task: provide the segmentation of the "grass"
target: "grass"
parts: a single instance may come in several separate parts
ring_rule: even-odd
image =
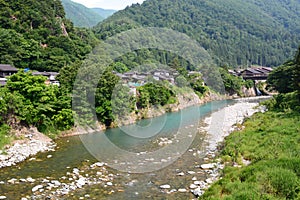
[[[0,125],[0,150],[3,149],[4,146],[8,144],[12,141],[12,137],[10,136],[9,136],[8,132],[9,134],[9,128],[10,130],[9,126],[5,125]]]
[[[246,128],[242,131],[235,132],[226,138],[223,151],[221,155],[224,161],[228,161],[226,166],[223,172],[222,179],[217,182],[210,188],[206,192],[200,199],[224,199],[229,200],[234,199],[238,200],[257,199],[275,200],[288,199],[300,199],[300,114],[297,112],[280,112],[270,111],[266,113],[259,113],[253,116],[245,122]],[[242,159],[250,160],[252,164],[240,168],[232,167],[232,163],[235,162],[242,164]]]

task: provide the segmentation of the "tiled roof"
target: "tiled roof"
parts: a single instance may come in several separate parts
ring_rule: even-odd
[[[0,64],[0,71],[12,71],[16,72],[19,70],[17,68],[10,66],[12,65],[4,64]]]

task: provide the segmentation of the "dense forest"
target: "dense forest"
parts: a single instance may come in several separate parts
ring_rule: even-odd
[[[43,71],[58,71],[63,67],[76,61],[84,59],[85,57],[98,42],[90,30],[74,28],[71,22],[65,18],[65,11],[60,1],[40,1],[30,0],[22,2],[17,1],[0,0],[0,53],[0,63],[11,64],[18,68],[28,68]]]
[[[112,14],[117,11],[114,10],[98,8],[88,8],[81,4],[74,2],[70,0],[62,0],[62,4],[65,10],[66,16],[66,18],[71,20],[74,24],[74,26],[78,27],[82,27],[89,28],[94,26],[106,18],[112,15]]]
[[[62,0],[62,4],[65,10],[66,14],[66,18],[70,19],[74,24],[75,26],[80,27],[92,27],[94,26],[104,19],[104,17],[99,14],[91,9],[70,0]]]
[[[293,57],[297,49],[300,37],[300,6],[299,1],[271,0],[261,0],[257,1],[251,0],[232,0],[228,1],[212,0],[166,0],[162,1],[158,0],[148,0],[141,5],[137,4],[116,13],[111,17],[103,22],[98,24],[94,29],[100,39],[104,39],[122,31],[142,26],[153,27],[167,27],[186,34],[195,39],[210,53],[218,65],[227,65],[236,67],[240,65],[244,66],[255,64],[266,66],[277,66],[289,59]]]
[[[168,4],[168,0],[159,2],[152,0],[147,1],[142,5],[135,5],[117,13],[94,29],[95,33],[90,29],[74,27],[72,22],[65,18],[65,11],[60,1],[37,1],[31,0],[23,2],[19,1],[10,2],[6,0],[0,0],[0,64],[10,64],[21,69],[28,68],[32,70],[47,71],[59,71],[60,86],[45,87],[45,77],[35,77],[22,71],[10,77],[5,87],[0,87],[0,136],[5,136],[10,128],[16,129],[23,126],[35,126],[41,131],[49,134],[72,128],[77,110],[72,110],[72,96],[74,83],[79,69],[86,65],[95,70],[92,76],[99,76],[99,66],[106,64],[96,62],[103,54],[88,54],[102,41],[96,38],[104,39],[122,31],[138,27],[148,20],[150,26],[154,25],[171,27],[178,30],[179,26],[183,27],[181,31],[199,40],[198,36],[204,37],[202,41],[210,45],[222,44],[231,45],[230,41],[236,41],[236,45],[262,45],[266,48],[274,43],[282,45],[273,49],[275,58],[266,54],[266,58],[272,60],[274,65],[287,57],[293,50],[295,37],[292,33],[299,31],[296,26],[298,22],[289,18],[285,19],[287,29],[292,31],[287,39],[278,34],[274,40],[269,37],[268,42],[247,40],[235,40],[230,31],[226,31],[227,36],[221,35],[205,40],[207,28],[214,26],[213,31],[222,27],[220,24],[240,26],[236,31],[240,34],[249,34],[247,26],[258,26],[261,21],[255,17],[256,23],[250,17],[243,27],[234,16],[228,15],[234,11],[221,12],[217,17],[212,18],[213,12],[206,14],[207,18],[200,20],[202,6],[207,5],[206,9],[216,6],[214,2],[209,3],[205,1],[188,1],[189,4],[178,1]],[[109,64],[96,84],[94,105],[96,116],[101,123],[110,126],[124,110],[114,113],[113,108],[115,104],[124,105],[128,108],[127,112],[136,112],[140,109],[146,109],[152,106],[164,106],[171,103],[175,103],[177,92],[184,89],[188,81],[191,89],[200,97],[213,89],[203,85],[204,77],[188,76],[188,72],[199,69],[188,61],[173,53],[156,49],[140,49],[125,54],[118,57]],[[147,71],[160,64],[165,65],[178,72],[180,76],[175,78],[176,87],[171,87],[167,82],[158,83],[154,81],[150,84],[146,84],[137,88],[137,96],[121,99],[123,93],[113,99],[121,100],[112,102],[112,94],[120,79],[114,72],[124,73],[133,70]],[[207,73],[214,82],[222,83],[227,94],[238,94],[243,86],[250,88],[253,83],[245,81],[228,73],[226,64],[230,64],[232,60],[228,59],[221,69]],[[294,72],[296,67],[294,60],[284,64],[289,68],[279,67],[271,77],[269,86],[281,92],[279,80],[286,80],[292,88],[283,88],[289,92],[299,86],[295,80]],[[265,24],[258,29],[252,28],[254,38],[259,39],[258,35],[265,37],[273,36],[278,33],[270,29],[267,35],[264,31],[276,25],[282,34],[289,34],[285,31],[280,29],[281,20],[275,20],[275,16],[268,19],[271,24]],[[237,59],[249,54],[240,51],[245,49],[233,45],[225,51],[231,53]],[[79,83],[82,90],[76,91],[80,93],[93,84],[88,81]],[[292,8],[288,15],[278,11],[279,18],[294,17]],[[202,26],[197,23],[219,22],[218,26],[206,24]],[[225,12],[228,16],[228,24],[221,21]],[[139,20],[133,21],[129,18],[140,16]],[[151,11],[157,14],[145,10],[150,6],[154,7]],[[78,112],[84,113],[85,108],[81,107]],[[227,41],[219,44],[219,39]],[[211,50],[207,45],[207,50],[213,52],[213,47]],[[141,13],[145,13],[147,17],[142,17]],[[200,33],[201,27],[207,27]],[[292,73],[285,69],[294,69]],[[252,52],[258,50],[253,46]],[[122,16],[130,12],[126,18]],[[281,77],[282,73],[288,76]],[[128,93],[125,87],[124,94]],[[123,19],[114,21],[120,17]],[[218,50],[222,49],[219,45]]]
[[[213,184],[199,199],[285,199],[299,199],[300,195],[299,185],[300,179],[300,148],[299,144],[300,138],[299,132],[300,122],[300,47],[295,58],[279,67],[273,71],[267,81],[270,87],[281,92],[262,104],[267,107],[268,111],[263,113],[258,113],[248,119],[243,123],[244,129],[243,128],[230,134],[224,143],[220,157],[224,162],[226,166],[222,174],[222,179]],[[245,161],[251,163],[248,166]]]

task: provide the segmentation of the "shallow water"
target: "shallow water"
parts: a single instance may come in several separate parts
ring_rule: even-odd
[[[159,188],[160,185],[169,184],[172,189],[184,188],[188,190],[189,185],[193,182],[191,178],[197,178],[197,180],[205,180],[206,176],[199,167],[205,154],[205,134],[199,132],[198,128],[200,120],[211,113],[228,105],[234,103],[234,101],[217,101],[198,106],[194,106],[175,113],[169,113],[162,116],[151,119],[143,120],[135,124],[118,128],[106,130],[105,132],[79,136],[68,137],[57,140],[57,147],[55,152],[40,153],[34,157],[34,160],[28,160],[16,166],[8,168],[0,169],[0,180],[5,183],[0,185],[0,196],[5,195],[9,199],[19,199],[23,197],[32,195],[31,189],[39,183],[28,183],[8,184],[7,181],[13,178],[19,179],[30,177],[37,179],[47,178],[53,180],[58,179],[74,168],[79,168],[87,166],[100,160],[109,164],[112,168],[107,167],[110,172],[116,175],[114,182],[113,192],[106,188],[100,185],[89,186],[70,194],[62,199],[78,199],[89,193],[89,196],[84,199],[143,199],[147,198],[156,199],[190,199],[194,196],[189,192],[182,193],[178,192],[167,194]],[[158,144],[161,138],[167,138],[173,141],[173,147],[158,154],[150,154],[164,148]],[[141,152],[148,153],[152,156],[154,160],[145,161],[146,155],[140,155]],[[176,176],[180,172],[184,172],[185,176]],[[187,171],[192,171],[196,174],[188,174]],[[152,164],[156,161],[159,166]],[[47,158],[48,154],[53,157]],[[189,144],[186,148],[182,146]],[[123,161],[128,161],[125,165]],[[140,160],[138,156],[142,156]]]

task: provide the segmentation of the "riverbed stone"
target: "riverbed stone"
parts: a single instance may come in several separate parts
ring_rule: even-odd
[[[55,185],[53,186],[60,186],[62,184],[60,182],[56,180],[52,180],[51,183]]]
[[[25,180],[28,180],[26,181],[32,183],[35,182],[35,179],[34,179],[30,177],[29,177]]]
[[[160,188],[163,189],[170,189],[172,187],[170,185],[166,184],[165,185],[161,185]]]
[[[76,181],[78,187],[81,187],[85,185],[86,183],[85,177],[84,179],[83,177],[81,178],[80,179]]]
[[[199,187],[195,189],[191,192],[197,197],[202,196],[204,193],[203,189],[202,191],[200,187]]]
[[[114,184],[112,182],[108,182],[106,183],[108,186],[112,186]]]
[[[210,163],[208,164],[203,164],[202,163],[201,168],[206,170],[208,169],[212,169],[216,167],[215,166],[218,164],[214,163]]]
[[[212,178],[209,178],[205,180],[206,182],[206,183],[210,184],[214,183],[213,182]]]
[[[185,175],[184,172],[181,172],[176,175],[178,176],[184,176]]]
[[[188,191],[187,190],[183,188],[179,188],[181,189],[178,189],[178,192],[184,193]]]
[[[7,197],[5,196],[0,196],[0,200],[7,199]]]
[[[189,187],[190,189],[194,189],[198,187],[197,185],[193,184],[192,183]]]
[[[38,191],[38,190],[43,188],[43,185],[38,185],[32,188],[32,192],[34,192]]]

